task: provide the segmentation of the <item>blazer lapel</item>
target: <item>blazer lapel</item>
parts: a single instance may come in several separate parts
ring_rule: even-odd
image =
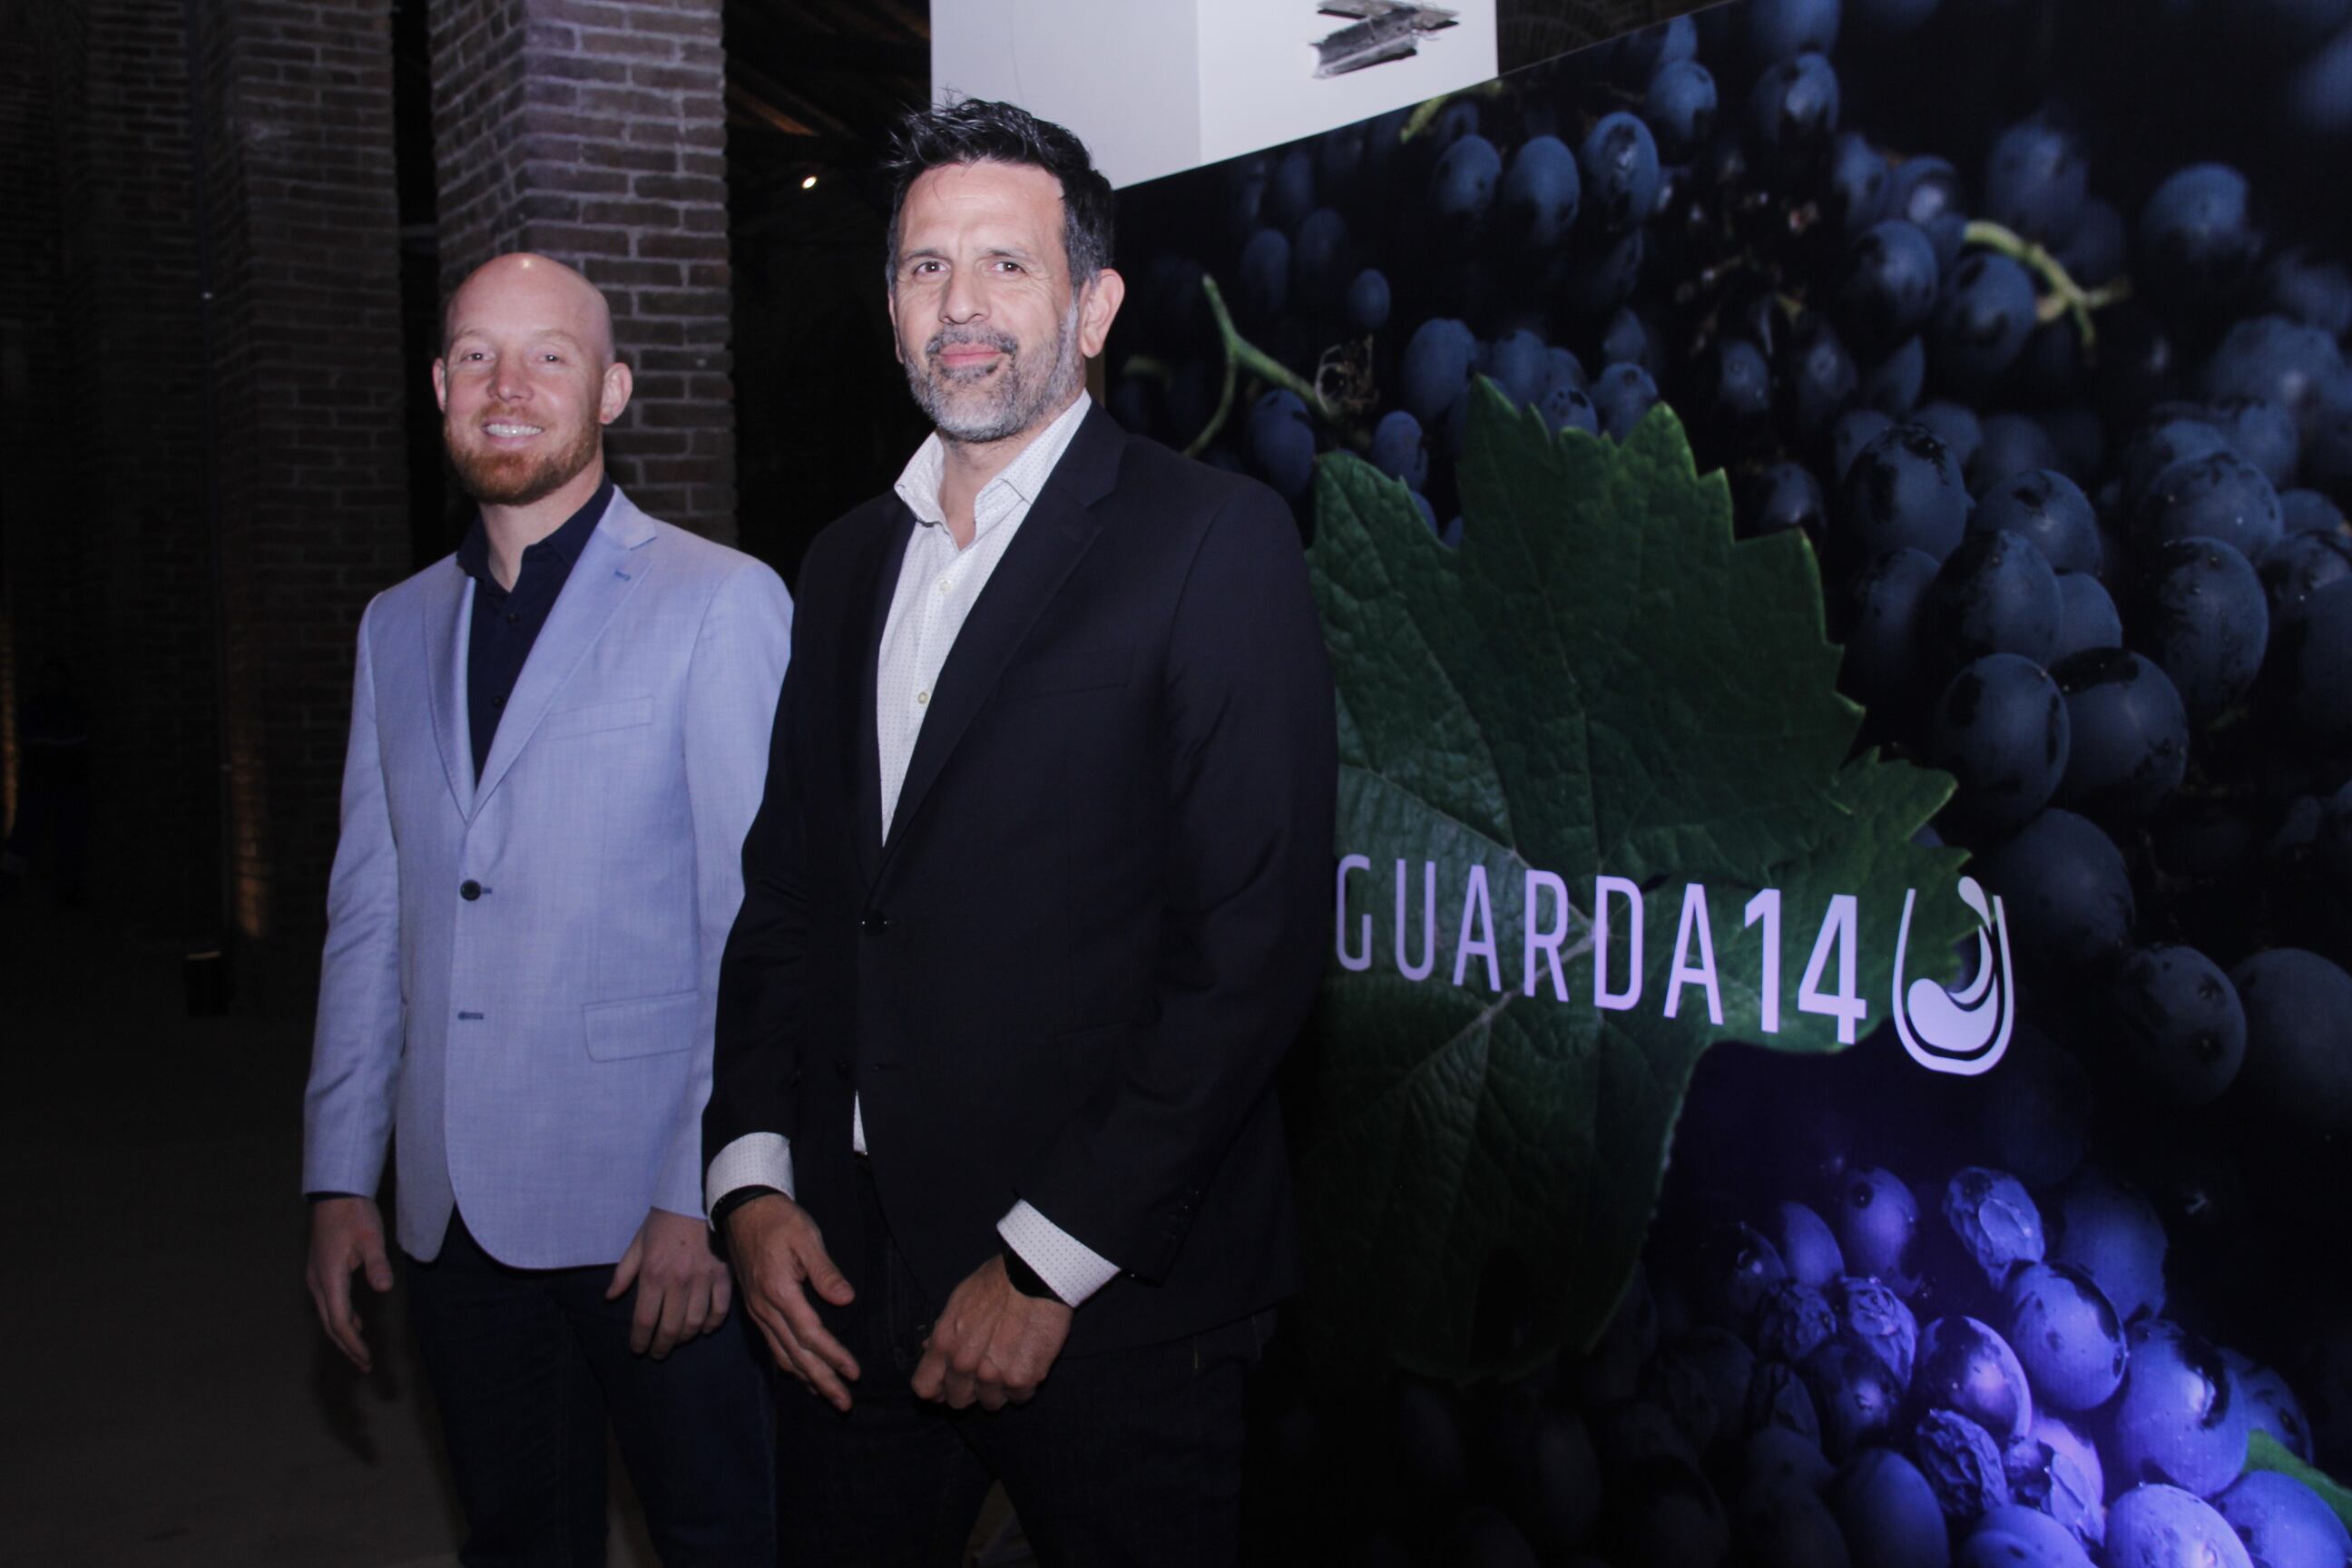
[[[940,672],[900,793],[890,836],[882,849],[882,870],[887,868],[943,767],[1036,619],[1082,557],[1103,523],[1092,504],[1108,493],[1115,479],[1123,438],[1115,424],[1098,408],[1091,408],[971,609]]]
[[[882,846],[877,692],[879,647],[904,556],[917,522],[912,512],[901,501],[876,534],[850,584],[853,605],[864,605],[865,620],[855,626],[849,647],[860,653],[850,698],[853,710],[846,726],[854,768],[853,796],[856,814],[854,835],[859,868],[868,889],[878,873]]]
[[[471,581],[452,559],[442,565],[446,580],[436,582],[425,603],[422,616],[428,702],[434,736],[457,810],[462,817],[472,818],[477,791],[467,711],[466,677],[472,601]]]
[[[654,563],[653,552],[643,548],[656,537],[650,521],[617,492],[604,517],[583,548],[530,652],[499,722],[475,795],[477,805],[495,790],[578,665]]]

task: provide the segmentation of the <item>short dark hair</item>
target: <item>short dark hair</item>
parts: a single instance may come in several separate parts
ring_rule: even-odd
[[[908,190],[920,175],[934,168],[985,163],[1039,167],[1056,177],[1062,193],[1066,253],[1074,288],[1089,281],[1111,262],[1114,194],[1108,181],[1094,166],[1085,143],[1070,131],[1005,102],[965,98],[925,110],[910,111],[896,129],[884,166],[893,178],[887,276],[895,288],[902,211]]]

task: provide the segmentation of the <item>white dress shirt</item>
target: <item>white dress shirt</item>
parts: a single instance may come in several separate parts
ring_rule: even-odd
[[[876,700],[883,837],[888,837],[904,780],[939,677],[969,614],[1089,409],[1091,401],[1083,395],[1032,440],[975,498],[973,539],[960,549],[949,530],[940,499],[946,448],[936,432],[924,441],[896,482],[895,491],[918,519],[902,561],[878,650]],[[1021,1199],[999,1220],[998,1233],[1064,1302],[1076,1307],[1117,1276],[1119,1269]],[[713,1208],[729,1193],[751,1184],[793,1192],[790,1142],[782,1134],[763,1131],[739,1136],[712,1160],[707,1179],[707,1200]],[[856,1152],[867,1152],[861,1105],[854,1101],[852,1143]]]

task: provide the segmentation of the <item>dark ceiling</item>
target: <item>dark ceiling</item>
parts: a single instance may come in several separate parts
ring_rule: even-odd
[[[866,188],[878,153],[898,115],[929,97],[929,0],[728,0],[723,13],[728,58],[730,186],[739,227],[789,211],[803,223],[815,205],[793,203],[807,177]]]

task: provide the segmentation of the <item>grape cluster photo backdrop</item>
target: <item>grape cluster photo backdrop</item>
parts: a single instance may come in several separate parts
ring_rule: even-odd
[[[2351,1545],[2352,1370],[2352,0],[1742,0],[1366,122],[1127,192],[1119,247],[1131,294],[1108,351],[1109,407],[1127,426],[1271,484],[1297,509],[1339,687],[1343,770],[1333,958],[1319,1017],[1290,1084],[1310,1279],[1265,1381],[1251,1506],[1267,1561],[1819,1568],[2347,1568]],[[1990,1068],[1931,1071],[1899,1034],[1906,965],[1921,1017],[2003,1017]]]

